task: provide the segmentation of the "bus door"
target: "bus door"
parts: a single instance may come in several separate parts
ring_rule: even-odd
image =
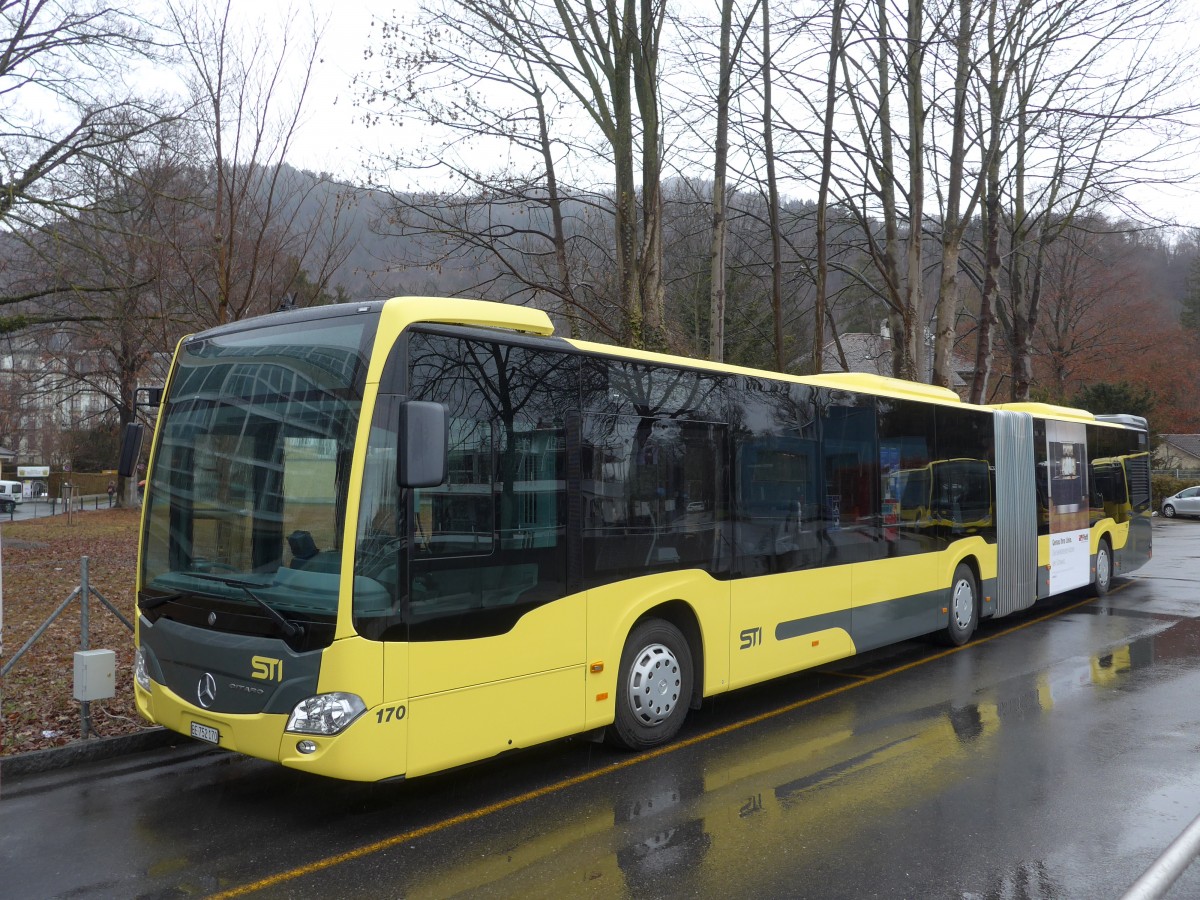
[[[867,458],[866,437],[869,433],[863,413],[842,424],[841,445],[858,450],[857,474],[828,453],[832,443],[827,426],[827,464],[832,479],[871,487],[872,495],[862,495],[852,513],[852,525],[868,540],[855,546],[856,564],[853,571],[854,639],[858,651],[931,632],[940,626],[941,585],[937,567],[937,537],[933,497],[934,407],[926,404],[880,397],[876,402],[876,443],[873,456]]]

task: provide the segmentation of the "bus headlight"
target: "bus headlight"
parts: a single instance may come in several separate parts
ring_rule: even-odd
[[[353,694],[340,692],[312,696],[297,704],[290,716],[285,731],[305,734],[334,735],[339,733],[355,721],[367,708],[361,698]]]
[[[147,670],[145,652],[142,647],[138,647],[135,652],[134,671],[134,675],[137,685],[147,692],[151,690],[151,681]]]

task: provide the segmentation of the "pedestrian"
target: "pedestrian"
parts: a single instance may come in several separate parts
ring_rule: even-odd
[[[116,485],[114,481],[110,480],[107,487],[107,490],[109,502],[109,507],[110,509],[113,505],[116,489]]]

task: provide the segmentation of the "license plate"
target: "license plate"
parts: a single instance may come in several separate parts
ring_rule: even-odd
[[[218,729],[194,722],[190,722],[190,732],[191,736],[200,740],[213,744],[219,744],[220,735]]]

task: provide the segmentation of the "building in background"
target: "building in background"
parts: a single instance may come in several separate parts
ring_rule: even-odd
[[[1158,445],[1154,452],[1154,465],[1156,469],[1182,473],[1200,473],[1200,434],[1160,434]]]

